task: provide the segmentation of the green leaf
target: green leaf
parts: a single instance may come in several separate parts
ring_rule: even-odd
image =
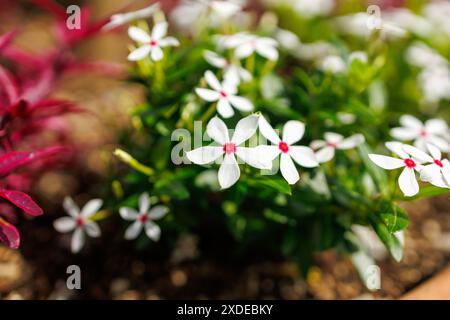
[[[421,187],[420,191],[416,196],[412,197],[407,197],[403,196],[398,200],[407,201],[411,201],[420,199],[425,198],[429,198],[439,196],[445,194],[450,194],[450,189],[445,188],[441,188],[431,185],[426,185],[428,186]]]
[[[248,179],[247,180],[248,185],[252,187],[261,187],[261,186],[270,188],[274,190],[283,194],[291,195],[291,188],[289,184],[283,179],[278,177],[270,176],[270,178],[264,177],[265,176],[261,176],[257,177]]]
[[[359,145],[358,150],[361,158],[369,173],[372,177],[376,185],[378,190],[384,195],[388,195],[388,185],[386,172],[382,169],[373,163],[368,156],[368,154],[373,153],[369,146],[365,143]]]
[[[388,228],[384,222],[380,218],[373,213],[370,217],[371,223],[376,233],[385,246],[388,250],[392,257],[398,262],[400,262],[403,256],[403,249],[401,244],[397,237],[393,233],[389,232]]]
[[[408,216],[407,215],[404,211],[404,210],[392,204],[391,209],[391,210],[383,212],[380,213],[381,218],[387,227],[389,231],[389,232],[394,233],[400,231],[404,229],[408,226],[409,222]]]

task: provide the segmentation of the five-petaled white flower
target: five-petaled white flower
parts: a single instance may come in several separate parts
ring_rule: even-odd
[[[140,19],[145,19],[151,17],[156,11],[160,9],[160,3],[155,3],[147,7],[136,11],[124,13],[120,13],[112,15],[109,22],[103,26],[102,30],[107,31],[111,30],[120,26],[131,22]]]
[[[205,72],[205,79],[207,84],[214,90],[202,88],[196,88],[196,92],[204,101],[213,102],[218,101],[217,106],[217,111],[223,118],[230,118],[235,114],[232,106],[243,112],[253,111],[254,107],[250,100],[242,97],[236,96],[237,91],[236,84],[231,81],[225,81],[221,84],[216,76],[209,70]]]
[[[445,188],[450,188],[450,163],[448,159],[442,159],[442,155],[440,150],[435,145],[427,144],[428,151],[431,156],[426,155],[426,160],[430,164],[424,165],[420,173],[420,177],[422,181],[428,182],[438,187]]]
[[[66,233],[74,230],[71,243],[71,249],[73,253],[79,252],[82,248],[85,242],[85,233],[89,236],[95,238],[101,236],[101,231],[97,223],[91,220],[91,217],[99,210],[103,203],[102,199],[94,199],[87,202],[80,212],[79,208],[70,197],[65,197],[63,204],[64,208],[69,215],[69,217],[63,217],[54,221],[54,228],[59,232]]]
[[[251,80],[252,76],[249,71],[237,64],[233,63],[230,61],[214,52],[208,50],[204,50],[204,56],[205,60],[211,65],[224,70],[224,78],[226,82],[229,81],[237,85],[242,81],[247,82]]]
[[[228,188],[237,182],[240,176],[240,169],[235,156],[252,166],[259,169],[271,169],[272,163],[260,156],[259,151],[255,148],[240,147],[240,145],[246,141],[254,135],[257,129],[259,116],[255,115],[250,115],[240,120],[237,124],[232,138],[230,140],[228,129],[224,122],[217,117],[212,118],[207,126],[207,134],[220,146],[207,146],[195,149],[187,153],[187,158],[194,163],[200,165],[208,164],[213,162],[223,155],[223,157],[218,174],[218,181],[222,189]]]
[[[219,46],[223,46],[226,48],[234,48],[235,52],[234,53],[236,57],[240,59],[247,58],[255,52],[263,57],[268,59],[272,61],[276,61],[278,59],[279,55],[277,48],[278,47],[278,43],[275,39],[267,37],[260,37],[248,33],[242,32],[229,36],[219,37]]]
[[[369,158],[377,165],[382,168],[387,170],[391,170],[400,168],[404,168],[398,179],[399,186],[404,195],[410,197],[416,195],[419,191],[419,186],[416,178],[415,171],[420,172],[423,168],[422,164],[428,162],[430,157],[419,149],[408,145],[405,145],[399,142],[388,142],[384,145],[401,159],[397,158],[375,154],[369,154]]]
[[[399,121],[402,127],[393,128],[390,133],[394,138],[403,141],[407,141],[414,140],[414,146],[425,151],[427,150],[426,145],[428,143],[434,145],[444,152],[450,152],[450,145],[445,136],[449,134],[449,129],[445,121],[438,119],[433,119],[427,120],[424,124],[416,118],[410,115],[403,115]]]
[[[323,135],[325,140],[316,140],[312,141],[310,145],[314,150],[318,150],[316,153],[316,157],[320,164],[329,161],[334,157],[336,149],[345,150],[351,149],[357,146],[365,141],[363,134],[356,134],[345,139],[342,135],[335,133],[331,132],[327,132]]]
[[[319,164],[311,148],[304,146],[294,146],[293,144],[301,140],[304,134],[305,129],[305,125],[301,122],[293,120],[287,122],[284,126],[282,137],[281,139],[263,116],[260,116],[259,123],[259,128],[262,135],[275,145],[262,145],[257,147],[260,151],[261,156],[269,161],[273,161],[277,156],[281,154],[280,167],[281,172],[286,181],[290,184],[294,184],[300,179],[299,174],[292,159],[301,166],[309,168],[317,167]]]
[[[128,29],[128,33],[130,37],[135,41],[143,44],[143,45],[131,52],[128,56],[128,60],[133,61],[142,60],[150,54],[152,61],[158,61],[162,59],[164,55],[162,48],[169,46],[178,46],[179,42],[176,38],[172,37],[164,37],[167,33],[168,26],[167,22],[160,22],[155,25],[150,36],[146,31],[139,28],[133,26]]]
[[[160,237],[161,231],[160,227],[152,221],[158,220],[164,217],[169,211],[167,207],[160,205],[153,207],[155,208],[150,209],[150,201],[149,197],[147,193],[143,193],[139,199],[139,212],[132,208],[124,207],[120,208],[119,212],[122,218],[129,221],[134,221],[127,229],[125,233],[125,239],[130,240],[136,239],[144,228],[147,236],[154,241],[158,241]]]

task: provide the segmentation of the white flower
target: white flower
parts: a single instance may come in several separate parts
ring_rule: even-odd
[[[450,100],[450,68],[443,66],[427,67],[419,74],[418,79],[419,85],[421,86],[424,96],[424,101],[431,103],[436,103],[440,101],[445,99]]]
[[[260,151],[261,157],[267,161],[273,161],[277,156],[281,154],[280,167],[281,172],[286,181],[290,184],[295,184],[300,178],[299,174],[292,159],[301,166],[308,168],[317,167],[319,164],[311,148],[304,146],[294,146],[293,144],[301,140],[304,134],[305,126],[302,122],[292,120],[287,122],[284,127],[283,132],[282,139],[280,139],[276,132],[270,125],[263,116],[260,116],[259,123],[259,128],[262,135],[275,145],[258,146],[257,149]]]
[[[398,180],[399,186],[404,195],[410,197],[416,195],[419,191],[419,186],[416,179],[415,170],[419,172],[423,169],[422,164],[430,161],[430,157],[421,150],[411,146],[405,145],[399,142],[386,142],[386,147],[401,159],[382,155],[373,154],[369,154],[369,158],[377,165],[382,168],[387,170],[391,170],[400,168],[404,168],[400,175]]]
[[[347,70],[347,66],[343,59],[339,56],[335,55],[330,55],[328,56],[327,56],[321,61],[320,66],[321,69],[326,72],[335,73],[333,74],[341,73],[345,72]]]
[[[139,212],[132,208],[124,207],[120,208],[119,212],[121,216],[124,220],[130,221],[134,221],[127,229],[125,233],[125,239],[130,240],[136,239],[144,228],[147,236],[154,241],[158,241],[161,234],[161,230],[159,226],[152,221],[158,220],[164,217],[169,211],[167,207],[160,205],[153,207],[155,208],[150,209],[150,201],[148,193],[143,193],[139,199]]]
[[[324,134],[325,140],[316,140],[312,141],[310,146],[315,150],[319,149],[315,155],[320,164],[331,160],[334,156],[336,149],[345,150],[351,149],[357,146],[365,141],[363,134],[356,134],[345,139],[342,135],[332,132],[328,132]]]
[[[207,126],[207,134],[220,146],[209,146],[198,148],[187,153],[187,158],[194,163],[200,165],[210,164],[222,156],[223,157],[218,174],[219,183],[222,189],[228,188],[237,182],[240,176],[240,170],[235,156],[252,166],[259,169],[271,169],[272,163],[261,158],[257,148],[248,148],[239,146],[254,135],[258,126],[258,116],[254,115],[250,115],[240,120],[237,125],[231,140],[229,137],[228,129],[223,121],[217,117],[212,118]]]
[[[167,33],[168,25],[166,22],[160,22],[155,25],[152,31],[151,35],[139,28],[135,27],[129,27],[128,32],[129,36],[135,41],[143,44],[143,45],[131,52],[128,57],[128,60],[135,61],[143,59],[150,54],[152,61],[158,61],[162,59],[164,54],[162,48],[169,46],[178,46],[179,42],[176,38],[172,37],[164,37]]]
[[[254,107],[250,100],[236,95],[237,91],[236,84],[229,80],[222,83],[220,83],[216,76],[209,70],[205,72],[205,79],[207,84],[214,90],[202,88],[196,88],[196,93],[204,100],[210,102],[214,102],[218,101],[217,106],[217,111],[222,117],[229,118],[234,115],[234,111],[231,106],[243,112],[248,112],[253,111]]]
[[[252,79],[252,75],[244,68],[237,64],[233,63],[230,61],[214,52],[208,50],[204,50],[204,56],[205,60],[211,65],[224,70],[224,78],[225,82],[229,81],[237,85],[239,84],[242,79],[243,82],[247,82]]]
[[[434,145],[444,152],[450,151],[450,146],[448,142],[444,137],[449,133],[449,129],[445,121],[438,119],[433,119],[427,120],[424,124],[416,118],[410,115],[403,115],[399,121],[402,127],[393,128],[390,132],[391,136],[400,141],[409,141],[414,140],[414,145],[422,150],[426,150],[426,144],[429,143]]]
[[[54,228],[59,232],[66,233],[74,230],[71,243],[71,249],[73,253],[79,252],[83,246],[85,241],[85,233],[91,237],[99,237],[101,234],[100,228],[96,222],[90,220],[93,215],[98,212],[103,203],[102,199],[95,199],[88,201],[81,211],[70,197],[65,197],[63,204],[64,208],[69,215],[69,217],[63,217],[54,221]]]
[[[434,67],[437,66],[444,67],[448,66],[448,61],[441,55],[436,51],[424,43],[422,42],[414,42],[407,50],[405,56],[408,63],[415,66],[422,68]]]
[[[427,148],[431,156],[427,159],[430,164],[424,165],[420,173],[420,177],[422,181],[428,182],[438,187],[445,188],[450,188],[450,163],[448,159],[442,159],[441,151],[436,147],[430,144],[427,144]]]
[[[324,16],[330,14],[333,9],[335,5],[335,0],[313,0],[315,1],[307,0],[291,0],[292,5],[293,5],[296,12],[302,16],[310,18],[317,16]]]
[[[160,3],[155,3],[147,7],[136,11],[124,13],[116,14],[112,15],[109,22],[103,26],[102,30],[106,31],[111,30],[117,27],[131,22],[139,19],[143,19],[151,17],[156,11],[160,9]]]
[[[299,37],[294,33],[288,30],[277,28],[274,35],[275,38],[281,46],[287,50],[291,51],[298,50],[301,45],[301,43]]]
[[[223,46],[226,48],[234,48],[235,52],[234,53],[236,57],[240,59],[247,58],[255,52],[263,57],[268,59],[272,61],[276,61],[278,59],[279,55],[277,48],[278,47],[278,43],[275,39],[267,37],[260,37],[248,33],[242,32],[231,36],[219,37],[219,46]]]

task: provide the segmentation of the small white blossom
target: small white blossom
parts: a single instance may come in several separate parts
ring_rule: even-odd
[[[211,163],[223,156],[218,174],[218,180],[222,189],[229,188],[237,182],[240,176],[240,171],[236,156],[246,163],[258,169],[271,169],[272,163],[262,158],[256,148],[249,148],[239,146],[254,135],[258,126],[258,116],[254,115],[250,115],[240,120],[237,124],[232,138],[230,140],[228,129],[224,122],[217,117],[212,118],[207,126],[207,134],[220,146],[207,146],[195,149],[187,153],[187,158],[194,163],[199,165],[203,165]]]
[[[343,59],[339,56],[335,55],[329,55],[331,56],[327,56],[320,62],[320,67],[323,71],[332,73],[336,74],[345,72],[347,70],[347,66]]]
[[[424,165],[420,173],[420,177],[422,181],[428,182],[438,187],[445,188],[450,188],[450,163],[448,159],[442,159],[442,155],[440,150],[436,147],[430,144],[427,144],[427,148],[429,153],[431,157],[427,159],[430,164]]]
[[[135,41],[143,45],[131,52],[128,57],[128,60],[133,61],[141,60],[145,58],[150,54],[152,61],[158,61],[162,59],[164,55],[162,48],[169,46],[178,46],[179,42],[176,38],[172,37],[164,37],[167,33],[168,25],[166,22],[160,22],[155,25],[150,36],[146,31],[139,28],[133,26],[128,29],[128,33],[130,37]]]
[[[237,92],[236,84],[229,80],[222,83],[220,83],[216,76],[209,70],[205,72],[205,79],[207,83],[212,89],[200,88],[196,88],[196,93],[204,100],[210,102],[217,102],[217,111],[223,118],[231,118],[234,114],[233,107],[243,112],[250,112],[255,108],[249,99],[235,95]]]
[[[345,139],[342,135],[332,132],[328,132],[324,134],[325,140],[315,140],[311,142],[310,146],[315,150],[317,150],[315,154],[317,159],[319,163],[323,163],[329,161],[334,157],[336,149],[342,150],[346,150],[354,148],[365,141],[363,134],[356,134]]]
[[[250,81],[252,79],[252,75],[244,68],[239,65],[232,62],[212,51],[206,50],[204,53],[204,57],[207,62],[214,67],[219,68],[224,70],[224,80],[238,85],[241,81],[246,82]]]
[[[433,119],[427,120],[424,125],[420,120],[410,115],[403,115],[399,121],[402,127],[393,128],[390,132],[391,136],[400,141],[414,141],[414,145],[422,150],[426,150],[426,144],[428,143],[434,145],[444,152],[450,151],[450,146],[445,137],[449,132],[449,129],[446,122],[440,119]]]
[[[242,59],[247,58],[255,52],[263,57],[272,61],[276,61],[278,59],[279,55],[277,48],[278,47],[278,43],[275,39],[267,37],[260,37],[244,32],[228,36],[217,37],[219,46],[222,46],[226,48],[234,48],[235,50],[234,54],[237,58]]]
[[[398,182],[400,189],[406,197],[411,197],[415,195],[419,192],[419,186],[416,178],[415,171],[420,172],[423,168],[422,164],[429,162],[433,160],[429,155],[417,148],[397,142],[388,142],[384,145],[401,159],[397,158],[375,154],[369,154],[369,158],[378,166],[387,170],[392,170],[400,168],[404,168],[399,177]]]
[[[293,160],[302,167],[310,168],[317,167],[319,164],[311,148],[304,146],[297,146],[293,144],[301,140],[304,134],[305,129],[305,125],[301,122],[293,120],[287,122],[284,127],[282,137],[281,139],[263,116],[260,116],[259,123],[259,128],[262,135],[275,145],[263,145],[256,147],[260,152],[262,158],[266,161],[273,161],[277,156],[281,154],[280,165],[281,174],[289,184],[294,184],[299,181],[300,177]]]
[[[160,9],[160,3],[155,3],[147,7],[136,11],[124,13],[115,14],[111,16],[110,21],[101,29],[105,31],[111,30],[122,25],[127,24],[134,21],[139,19],[143,19],[151,17],[156,11]]]
[[[161,204],[150,209],[151,205],[148,193],[143,193],[139,199],[139,211],[128,207],[122,207],[119,211],[122,218],[128,221],[134,221],[127,229],[125,233],[125,239],[132,240],[137,238],[143,229],[144,229],[147,236],[154,241],[158,241],[160,239],[161,231],[160,227],[153,222],[162,218],[168,213],[169,209]]]
[[[89,236],[95,238],[101,236],[101,231],[97,223],[91,220],[92,216],[99,210],[103,203],[102,199],[94,199],[87,202],[80,212],[79,208],[70,197],[66,197],[63,203],[63,207],[70,216],[60,218],[54,221],[54,227],[58,232],[65,233],[72,231],[74,231],[72,236],[71,247],[72,252],[76,253],[80,251],[84,245],[85,241],[85,233]]]

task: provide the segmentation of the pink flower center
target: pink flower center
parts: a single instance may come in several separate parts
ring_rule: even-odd
[[[155,40],[151,40],[149,43],[149,45],[153,47],[156,46],[157,46],[157,41]]]
[[[287,143],[282,141],[281,141],[278,146],[281,151],[281,152],[286,153],[289,151],[289,147]]]
[[[140,222],[144,224],[145,223],[148,221],[148,216],[145,212],[144,214],[140,214],[138,217],[138,219]]]
[[[233,143],[225,143],[223,147],[223,151],[227,154],[232,154],[236,152],[236,145]]]
[[[225,98],[229,95],[223,90],[222,91],[221,89],[220,94],[223,98]]]
[[[425,129],[422,129],[420,132],[420,136],[424,138],[427,137],[428,133]]]
[[[327,146],[335,149],[336,147],[337,149],[337,144],[332,142],[327,142]]]
[[[83,217],[80,216],[76,218],[76,225],[78,226],[82,226],[84,225],[84,221]]]
[[[415,161],[409,158],[407,159],[405,159],[404,162],[406,166],[407,167],[411,169],[415,167],[416,167],[416,165]]]
[[[436,159],[434,159],[434,163],[440,167],[442,168],[443,166],[442,162],[440,160]]]

